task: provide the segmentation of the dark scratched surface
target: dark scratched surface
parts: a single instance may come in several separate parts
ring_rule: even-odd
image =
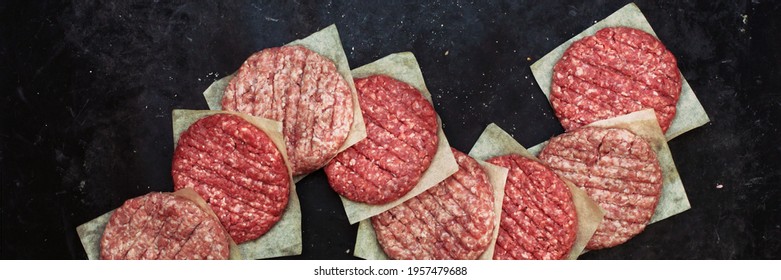
[[[531,146],[563,132],[530,72],[531,63],[576,34],[625,5],[629,1],[418,1],[292,1],[192,3],[171,1],[0,1],[0,113],[1,242],[0,251],[2,259],[86,259],[74,228],[120,205],[124,200],[154,191],[172,191],[170,169],[172,154],[171,109],[207,109],[201,94],[213,81],[235,71],[250,54],[264,48],[281,45],[336,23],[350,65],[354,68],[395,52],[412,51],[417,56],[450,144],[467,152],[488,123],[494,122],[512,134],[522,145]],[[582,259],[777,259],[781,257],[781,147],[778,142],[781,119],[781,1],[640,1],[636,2],[662,41],[677,57],[679,65],[713,122],[668,142],[693,209],[654,224],[624,245],[585,254]],[[303,213],[303,254],[289,259],[351,259],[357,227],[349,225],[337,195],[331,190],[322,171],[317,171],[297,185]]]

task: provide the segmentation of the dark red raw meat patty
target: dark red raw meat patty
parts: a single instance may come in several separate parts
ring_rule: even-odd
[[[552,138],[541,152],[539,158],[558,174],[583,189],[605,212],[604,218],[585,249],[592,250],[611,247],[621,244],[643,231],[653,215],[661,193],[663,179],[660,166],[654,150],[646,140],[625,129],[615,128],[584,127]]]
[[[387,211],[376,216],[371,219],[378,241],[389,258],[396,259],[476,259],[486,250],[490,242],[495,224],[494,199],[492,187],[484,170],[475,160],[459,151],[452,149],[460,169],[450,177],[424,192]]]
[[[245,61],[227,87],[222,100],[222,106],[224,110],[243,112],[252,115],[283,122],[283,133],[294,176],[309,173],[324,166],[338,151],[348,137],[353,121],[353,102],[350,87],[342,75],[338,72],[334,62],[302,46],[284,46],[262,50],[252,55]]]
[[[417,89],[405,83],[383,75],[377,75],[355,80],[361,107],[366,123],[367,137],[339,154],[326,166],[325,170],[332,188],[341,195],[351,200],[371,204],[383,204],[399,198],[407,193],[417,184],[425,170],[429,167],[437,149],[438,141],[437,131],[438,125],[435,111],[431,103],[426,100]]]
[[[550,98],[552,106],[564,129],[568,131],[593,122],[653,107],[663,131],[667,131],[676,113],[676,107],[681,91],[682,81],[675,58],[657,38],[643,31],[626,27],[612,27],[599,30],[596,34],[574,42],[566,51],[554,67]]]
[[[494,259],[562,259],[567,257],[574,243],[578,226],[576,210],[573,201],[571,192],[564,182],[551,169],[536,161],[514,154],[490,158],[488,162],[509,169],[503,202],[500,229],[494,253]]]
[[[217,114],[202,118],[194,123],[181,135],[174,154],[172,172],[175,190],[191,187],[207,201],[235,242],[240,243],[256,239],[268,231],[282,216],[287,205],[290,189],[290,177],[281,153],[264,131],[238,116],[227,114]]]
[[[197,206],[196,203],[169,193],[162,193],[155,192],[128,200],[112,214],[101,239],[101,248],[100,255],[101,259],[229,259],[230,241],[229,236],[221,226],[218,220]]]

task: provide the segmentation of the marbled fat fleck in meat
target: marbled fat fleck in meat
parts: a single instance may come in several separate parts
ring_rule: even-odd
[[[477,161],[459,151],[452,150],[460,169],[453,175],[426,191],[385,212],[370,218],[379,242],[388,257],[394,259],[476,259],[486,250],[490,242],[495,225],[494,198],[492,187],[485,172]]]

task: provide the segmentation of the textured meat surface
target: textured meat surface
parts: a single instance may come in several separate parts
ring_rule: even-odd
[[[227,259],[229,255],[229,236],[217,220],[197,206],[193,201],[167,193],[152,193],[128,200],[112,214],[101,239],[100,259]]]
[[[351,91],[345,79],[340,74],[332,61],[302,46],[286,46],[266,49],[252,55],[245,61],[227,87],[222,100],[222,106],[224,110],[243,112],[252,115],[283,122],[283,133],[294,176],[309,173],[323,166],[335,155],[348,136],[353,120],[353,104]]]
[[[460,169],[457,172],[437,185],[397,206],[372,218],[372,223],[379,242],[390,259],[476,259],[486,250],[490,242],[495,224],[495,214],[493,208],[493,192],[486,173],[475,160],[457,150],[452,150]]]
[[[565,52],[554,68],[550,99],[555,113],[565,130],[571,130],[596,121],[650,108],[654,108],[660,125],[664,132],[668,129],[676,113],[676,107],[681,91],[682,81],[675,58],[657,38],[643,31],[626,27],[603,28],[594,35],[587,37],[573,43]]]
[[[583,189],[605,212],[604,218],[586,248],[590,250],[612,247],[623,243],[643,230],[653,214],[661,193],[663,181],[660,166],[655,153],[647,141],[627,130],[618,128],[584,127],[552,138],[538,157],[558,174],[570,180]]]
[[[326,166],[325,170],[332,188],[341,195],[351,200],[371,204],[380,204],[392,201],[406,194],[417,184],[423,173],[430,165],[437,148],[438,143],[436,114],[432,106],[417,89],[405,83],[384,75],[377,75],[355,80],[361,107],[366,123],[367,137],[339,154]]]
[[[238,116],[226,114],[218,114],[202,118],[194,123],[181,135],[174,154],[172,172],[175,189],[193,188],[211,207],[236,243],[241,243],[258,238],[266,232],[282,217],[288,201],[290,178],[282,155],[268,136],[260,129]]]
[[[567,256],[574,243],[578,227],[576,212],[571,193],[565,183],[550,169],[538,162],[528,159],[516,154],[490,158],[488,162],[509,169],[503,202],[500,227],[493,258],[498,259],[562,259]]]

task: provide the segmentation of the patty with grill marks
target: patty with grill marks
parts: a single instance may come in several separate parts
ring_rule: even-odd
[[[650,108],[655,110],[661,129],[666,132],[675,116],[677,103],[681,94],[682,80],[675,57],[656,37],[643,31],[626,27],[612,27],[599,30],[595,34],[572,43],[554,67],[551,88],[550,100],[555,113],[565,130],[572,130],[596,121]]]
[[[100,240],[100,259],[229,259],[230,237],[220,224],[218,220],[196,205],[193,201],[168,193],[155,192],[128,200],[112,214]]]
[[[486,250],[490,242],[495,225],[494,198],[492,187],[485,172],[477,161],[459,151],[451,149],[459,166],[458,171],[450,177],[424,192],[385,212],[371,218],[372,225],[375,231],[379,243],[389,258],[394,259],[476,259]]]
[[[290,177],[282,154],[265,132],[239,116],[228,114],[215,114],[198,120],[181,134],[173,158],[172,174],[175,189],[192,188],[209,204],[236,243],[242,243],[256,239],[264,234],[278,222],[287,206],[290,189]]]
[[[334,62],[302,46],[283,46],[260,51],[247,58],[227,87],[221,103],[224,110],[241,112],[256,116],[283,122],[283,133],[294,176],[309,173],[324,166],[338,151],[348,137],[353,121],[353,102],[350,88],[346,80],[338,71]]]
[[[585,248],[591,250],[612,247],[623,243],[643,231],[653,215],[661,193],[663,179],[660,166],[655,153],[650,144],[644,139],[625,129],[592,127],[587,126],[552,138],[540,153],[539,158],[559,175],[571,181],[584,190],[605,212],[604,219]]]
[[[405,83],[384,75],[376,75],[354,80],[366,123],[367,137],[339,154],[324,168],[331,186],[339,194],[351,200],[369,204],[382,204],[398,199],[410,191],[419,181],[423,173],[430,165],[436,152],[438,143],[436,114],[433,107],[417,89]]]
[[[496,244],[493,259],[562,259],[567,257],[574,243],[578,227],[577,216],[571,192],[564,182],[549,168],[538,162],[516,154],[511,154],[492,158],[486,162],[507,168],[509,172],[505,187],[505,195],[503,201],[500,229]]]

